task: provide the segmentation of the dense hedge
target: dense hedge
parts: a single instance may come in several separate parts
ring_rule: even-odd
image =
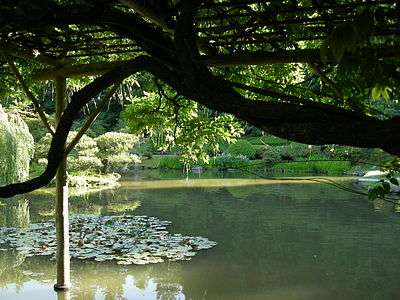
[[[245,140],[239,140],[227,147],[227,154],[229,154],[233,156],[244,156],[248,158],[249,159],[254,159],[256,155],[256,150],[251,143]]]

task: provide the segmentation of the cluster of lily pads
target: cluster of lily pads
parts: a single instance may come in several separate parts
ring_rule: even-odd
[[[136,264],[141,265],[166,261],[190,260],[199,250],[212,248],[216,243],[203,237],[195,237],[169,233],[166,229],[170,222],[161,220],[155,217],[126,215],[122,216],[101,216],[75,215],[70,218],[70,253],[72,258],[81,259],[92,259],[96,261],[115,261],[119,264],[124,265]],[[56,250],[55,227],[53,222],[30,224],[27,229],[7,228],[0,228],[0,248],[10,248],[15,249],[29,257],[37,255],[55,257]]]

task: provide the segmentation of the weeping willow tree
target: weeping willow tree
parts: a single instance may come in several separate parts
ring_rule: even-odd
[[[29,164],[34,152],[34,141],[32,136],[30,133],[27,125],[18,114],[12,113],[6,113],[0,105],[0,185],[22,181],[28,177],[29,173]]]

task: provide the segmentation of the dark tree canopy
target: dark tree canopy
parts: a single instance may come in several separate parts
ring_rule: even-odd
[[[148,72],[181,95],[214,110],[229,113],[274,135],[298,142],[313,144],[339,144],[360,147],[380,148],[392,154],[400,155],[400,124],[398,104],[400,73],[400,6],[396,0],[362,1],[333,0],[329,1],[309,0],[298,1],[220,0],[172,0],[168,1],[140,0],[99,1],[89,0],[56,0],[26,1],[3,0],[0,6],[0,51],[3,68],[3,86],[9,82],[9,64],[14,61],[20,68],[26,68],[33,78],[42,80],[69,77],[96,76],[92,82],[73,94],[54,134],[48,156],[48,166],[42,175],[27,182],[0,188],[0,196],[5,197],[34,190],[45,185],[53,178],[64,155],[63,147],[73,122],[84,106],[100,93],[138,72]]]

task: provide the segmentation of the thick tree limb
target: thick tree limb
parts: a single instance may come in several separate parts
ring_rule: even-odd
[[[24,59],[31,61],[39,62],[47,65],[56,66],[60,66],[70,61],[68,60],[58,60],[54,58],[44,55],[38,52],[39,53],[30,52],[22,50],[16,45],[10,42],[6,43],[2,42],[0,42],[0,53],[4,54],[6,56],[16,57]]]
[[[175,35],[177,50],[181,53],[180,57],[181,69],[186,71],[182,78],[182,82],[191,98],[204,105],[213,109],[230,113],[256,126],[281,137],[300,142],[314,144],[331,144],[335,143],[359,147],[379,148],[396,155],[400,155],[400,146],[393,142],[400,138],[400,117],[385,121],[380,120],[355,112],[328,105],[322,105],[316,108],[306,104],[280,103],[273,103],[254,101],[245,98],[238,93],[225,81],[215,77],[201,64],[196,61],[198,54],[194,53],[195,42],[193,25],[194,12],[199,3],[195,1],[185,1],[186,8],[177,23]]]
[[[142,16],[163,29],[170,33],[173,33],[173,31],[167,24],[166,20],[167,16],[162,14],[162,12],[157,12],[152,9],[152,7],[143,5],[143,4],[136,0],[119,0],[119,2],[133,9]]]
[[[69,77],[92,76],[101,75],[111,70],[124,65],[129,61],[116,61],[114,62],[106,62],[85,64],[73,65],[67,65],[61,68],[51,68],[35,72],[32,77],[35,80],[51,80],[59,76],[64,77]]]
[[[322,62],[320,51],[319,49],[301,49],[297,50],[285,50],[270,52],[266,51],[242,52],[238,52],[234,54],[223,54],[212,56],[202,55],[199,59],[204,65],[216,67],[229,67],[243,65],[255,65],[272,64],[295,63],[318,63]],[[376,50],[377,57],[385,58],[396,57],[400,57],[400,53],[396,47],[389,47]],[[333,56],[331,55],[326,58],[326,62],[332,62],[337,63]],[[346,54],[346,59],[352,59],[350,54]]]
[[[327,105],[316,106],[306,103],[253,101],[245,98],[228,82],[213,75],[207,68],[198,51],[193,22],[196,8],[202,2],[195,0],[182,1],[184,8],[177,22],[174,44],[169,37],[164,37],[161,32],[149,27],[144,21],[133,19],[121,13],[102,14],[97,20],[83,15],[72,17],[64,13],[59,21],[66,17],[72,24],[84,22],[105,24],[123,36],[138,40],[148,52],[157,58],[142,57],[123,63],[108,71],[72,96],[71,101],[64,112],[58,125],[48,153],[48,164],[43,174],[26,182],[0,187],[0,197],[7,197],[31,191],[46,185],[54,176],[59,164],[65,156],[64,146],[73,122],[83,107],[97,94],[138,71],[147,71],[174,88],[179,94],[215,110],[232,114],[258,127],[281,137],[300,142],[314,144],[340,144],[361,147],[379,147],[393,154],[400,154],[400,146],[396,142],[400,137],[400,117],[384,121],[333,106]],[[222,65],[237,63],[253,63],[250,58],[244,62],[233,56],[222,56],[223,60],[219,56],[216,62]],[[266,56],[271,61],[270,53],[258,58],[259,63],[265,63]],[[274,52],[273,55],[280,55],[287,56],[287,52]],[[303,53],[297,58],[307,61]],[[319,50],[310,50],[318,53],[319,60]],[[288,59],[294,59],[289,55]]]

